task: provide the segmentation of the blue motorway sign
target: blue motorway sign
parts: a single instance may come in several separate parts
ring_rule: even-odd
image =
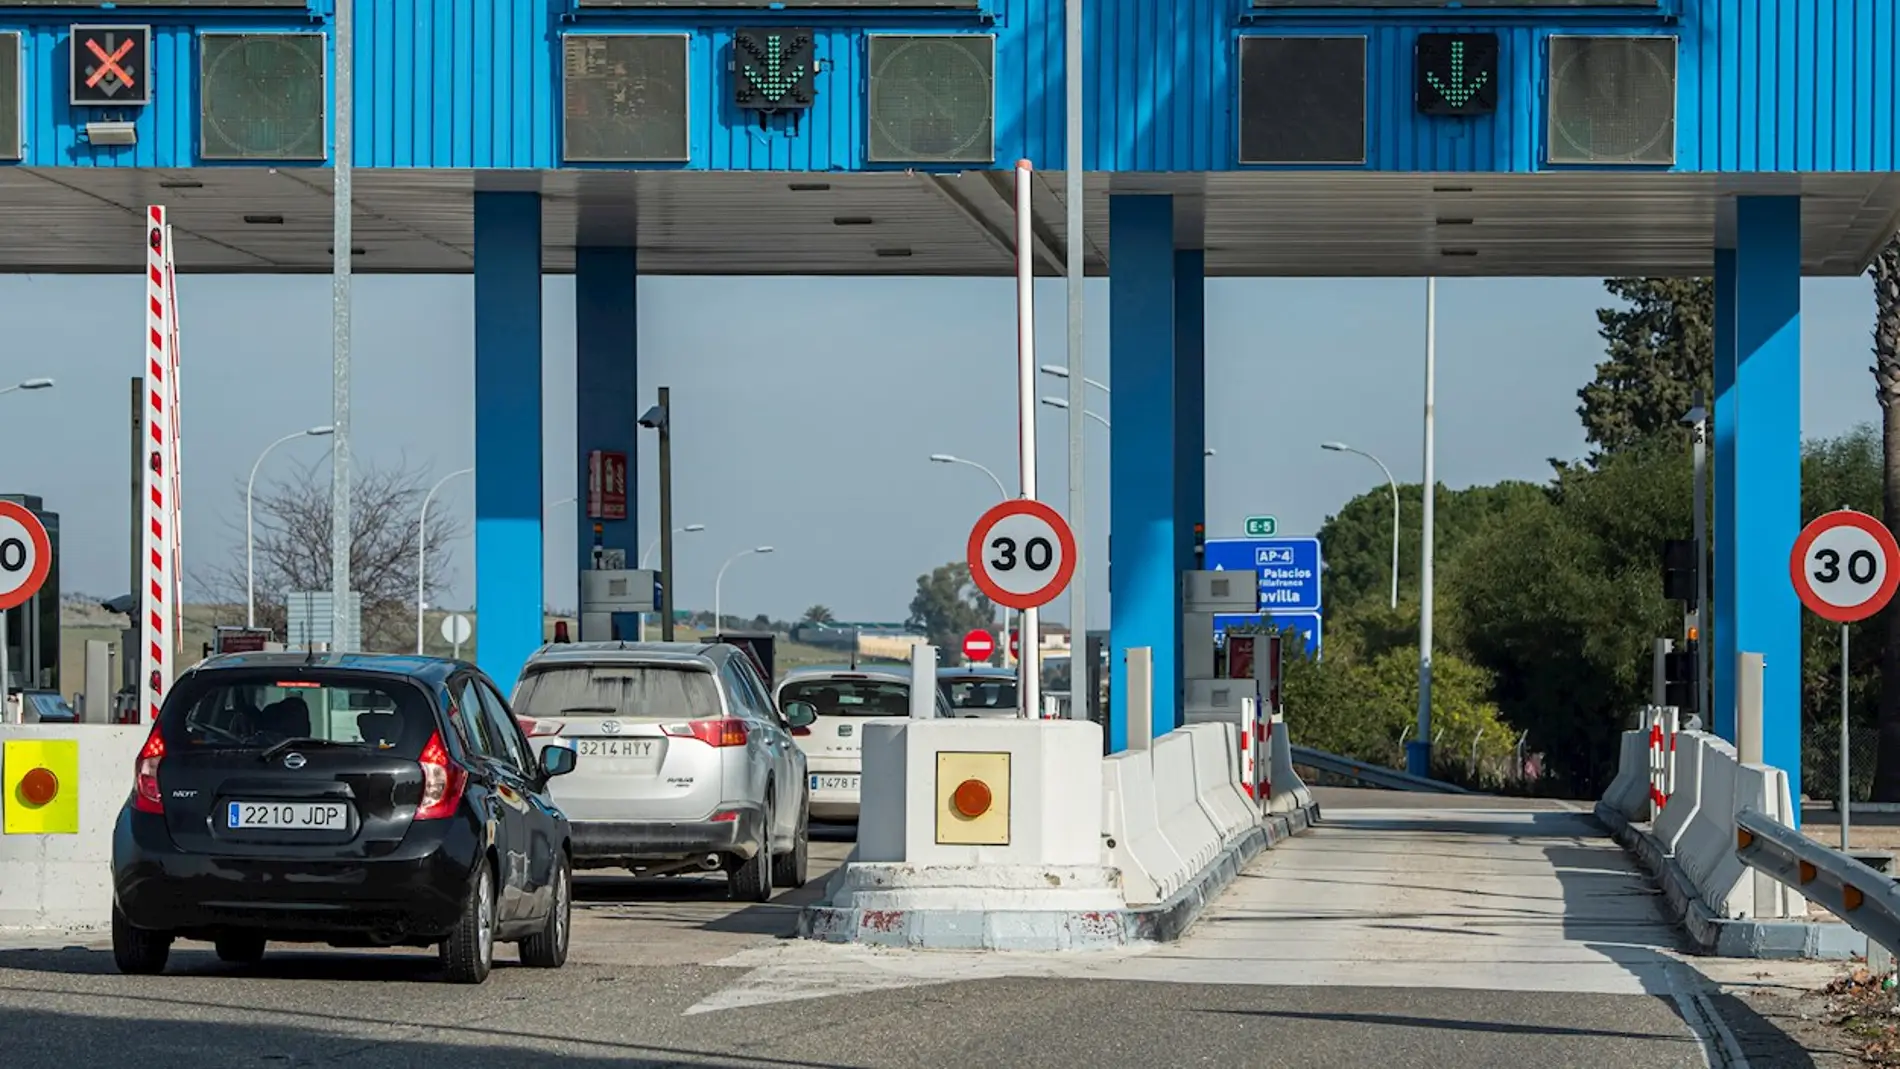
[[[1280,613],[1318,613],[1321,609],[1321,558],[1319,540],[1312,537],[1257,539],[1211,539],[1205,542],[1202,568],[1209,570],[1255,570],[1259,576],[1259,604],[1262,612]]]
[[[1319,613],[1297,612],[1286,613],[1276,612],[1269,614],[1248,615],[1238,614],[1221,614],[1213,616],[1213,624],[1216,636],[1222,636],[1229,627],[1269,625],[1282,630],[1290,628],[1298,632],[1305,640],[1307,656],[1317,659],[1320,655],[1323,643],[1323,622]]]

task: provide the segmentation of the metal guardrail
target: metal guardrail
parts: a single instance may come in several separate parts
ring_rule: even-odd
[[[1352,779],[1375,788],[1404,791],[1459,794],[1479,793],[1464,787],[1365,762],[1294,743],[1291,747],[1294,765],[1303,765],[1319,771]]]
[[[1846,854],[1818,843],[1775,819],[1752,809],[1745,809],[1736,816],[1736,853],[1743,862],[1823,905],[1842,920],[1891,952],[1900,952],[1900,886],[1890,877]]]

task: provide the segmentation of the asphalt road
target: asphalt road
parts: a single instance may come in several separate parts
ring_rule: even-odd
[[[224,966],[203,947],[182,943],[166,976],[140,979],[116,975],[103,940],[91,936],[59,949],[0,942],[0,1065],[64,1067],[123,1064],[155,1069],[243,1066],[431,1067],[450,1057],[482,1069],[537,1066],[901,1067],[1078,1066],[1374,1067],[1392,1069],[1499,1066],[1670,1069],[1706,1066],[1691,999],[1652,995],[1381,986],[1376,961],[1355,986],[1251,983],[1252,961],[1220,960],[1218,942],[1200,944],[1206,973],[1185,983],[1148,980],[1159,955],[1039,956],[922,955],[820,946],[788,939],[798,904],[816,896],[824,872],[845,855],[848,833],[814,846],[814,883],[762,906],[728,903],[718,879],[589,877],[580,889],[572,961],[559,972],[530,971],[504,962],[482,988],[438,984],[431,953],[276,949],[253,969]],[[1735,997],[1723,1011],[1749,1039],[1754,1065],[1794,1068],[1817,1064]]]

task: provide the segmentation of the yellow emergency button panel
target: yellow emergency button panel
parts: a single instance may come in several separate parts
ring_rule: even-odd
[[[937,753],[936,843],[942,845],[982,845],[1005,846],[1010,843],[1010,754],[1006,752],[966,752],[948,751]]]
[[[77,834],[79,830],[79,747],[77,739],[6,740],[0,754],[0,809],[4,814],[0,829],[6,834]]]

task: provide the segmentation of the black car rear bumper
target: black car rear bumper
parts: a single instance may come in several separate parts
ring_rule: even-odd
[[[194,938],[211,938],[219,931],[249,930],[287,941],[324,941],[363,946],[435,941],[448,935],[463,908],[483,846],[477,826],[463,818],[414,824],[400,845],[377,857],[234,856],[181,851],[173,842],[162,816],[123,809],[113,835],[114,902],[132,926]]]
[[[735,819],[720,821],[599,821],[571,820],[571,846],[576,865],[606,865],[687,859],[699,855],[716,854],[750,858],[762,849],[766,840],[763,810],[753,807],[737,809]]]

